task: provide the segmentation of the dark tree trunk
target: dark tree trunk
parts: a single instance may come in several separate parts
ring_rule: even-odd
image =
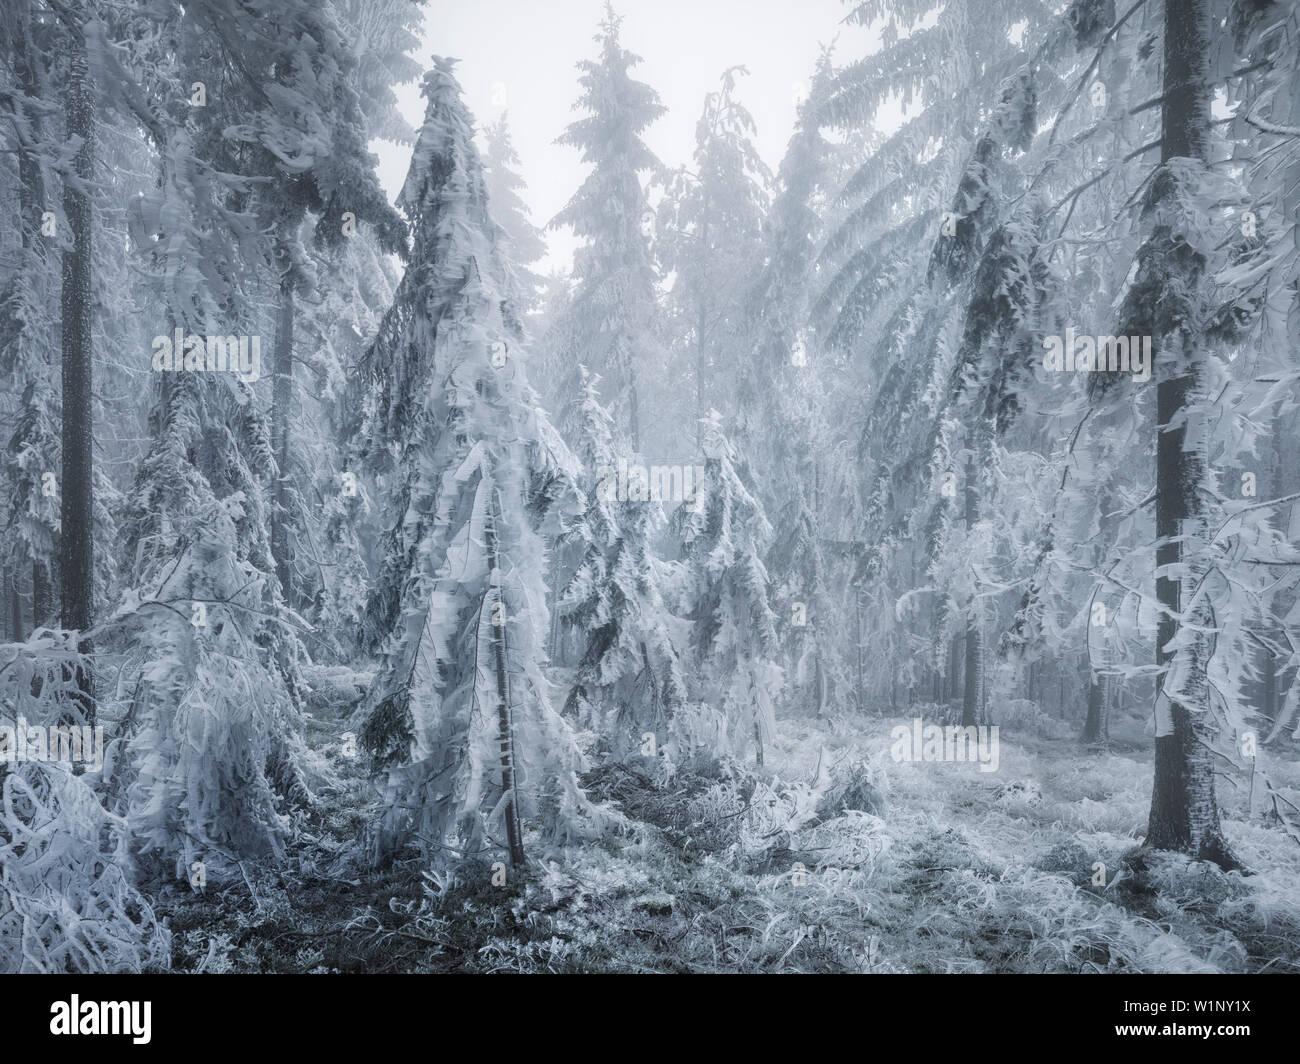
[[[973,600],[968,608],[965,638],[965,655],[964,684],[961,722],[963,726],[975,726],[981,699],[983,679],[982,640],[977,602]],[[975,463],[971,459],[966,466],[964,496],[965,522],[967,530],[973,529],[979,517],[978,481]]]
[[[1208,606],[1198,606],[1187,619],[1195,634],[1184,648],[1172,652],[1170,643],[1179,632],[1181,611],[1205,565],[1194,556],[1205,537],[1200,488],[1204,480],[1204,457],[1198,444],[1186,449],[1186,417],[1199,396],[1200,341],[1184,301],[1195,300],[1203,285],[1204,262],[1159,222],[1148,247],[1151,268],[1160,272],[1164,308],[1156,320],[1157,394],[1157,468],[1156,473],[1157,597],[1162,609],[1158,627],[1157,664],[1165,670],[1157,695],[1154,784],[1146,847],[1178,851],[1228,867],[1238,866],[1221,835],[1207,717],[1209,692],[1207,669],[1210,647],[1206,630],[1214,625]],[[1206,0],[1165,0],[1162,165],[1178,157],[1206,161],[1210,114],[1210,94],[1208,78],[1209,18]],[[1176,176],[1165,171],[1165,196],[1178,193]]]
[[[1271,723],[1276,720],[1280,708],[1279,693],[1279,676],[1277,655],[1270,645],[1256,649],[1260,671],[1259,692],[1259,704],[1264,715]],[[1286,430],[1282,418],[1274,416],[1269,450],[1270,458],[1268,489],[1272,498],[1279,498],[1288,493],[1283,474],[1283,441],[1286,437]],[[1272,626],[1264,634],[1266,640],[1271,644],[1284,645],[1286,638],[1285,633]],[[1278,522],[1278,514],[1272,514],[1271,519],[1276,526]]]
[[[964,634],[957,633],[953,635],[949,645],[948,684],[947,697],[950,702],[956,701],[960,694],[959,687],[960,678],[962,675],[964,647]]]
[[[293,396],[293,360],[295,301],[295,273],[290,249],[282,244],[281,248],[285,269],[280,283],[275,370],[272,398],[271,436],[277,472],[272,510],[271,549],[282,594],[287,605],[293,607],[292,566],[290,539],[291,513],[290,490],[290,442],[289,419]]]
[[[94,158],[93,130],[94,126],[93,93],[89,84],[84,37],[70,35],[70,71],[65,102],[68,140],[79,142],[72,173],[64,178],[64,207],[71,245],[62,257],[62,429],[60,571],[61,579],[61,624],[66,629],[84,632],[92,628],[94,604],[93,550],[92,320],[92,208],[89,183],[92,177]],[[93,679],[88,666],[77,670],[76,682],[82,716],[87,724],[95,722]],[[88,639],[81,639],[78,650],[87,656],[94,650]]]
[[[1094,671],[1090,671],[1087,706],[1087,714],[1081,740],[1086,743],[1100,743],[1102,736],[1102,724],[1103,708],[1108,688],[1107,678],[1100,676]]]
[[[40,250],[42,238],[37,236],[41,214],[45,209],[45,183],[38,152],[42,136],[42,117],[38,111],[28,110],[25,115],[31,141],[20,145],[17,154],[21,218],[20,233],[24,251]],[[23,92],[29,99],[38,100],[42,95],[42,87],[37,72],[36,49],[31,39],[32,23],[30,3],[23,0],[17,13],[18,37],[14,47],[14,62],[15,72]]]
[[[863,687],[864,682],[862,652],[862,612],[861,591],[860,587],[855,587],[854,595],[855,599],[855,673],[856,699],[858,710],[862,711],[865,707],[865,697]]]
[[[702,449],[704,428],[701,420],[705,415],[704,402],[707,355],[704,336],[705,330],[705,309],[701,304],[697,320],[696,379],[696,447]]]
[[[630,366],[628,371],[629,375],[629,433],[633,451],[639,453],[641,448],[641,440],[638,390],[636,380],[636,367]]]
[[[14,571],[6,569],[4,581],[5,601],[9,608],[6,612],[6,617],[10,641],[21,642],[24,638],[21,600]]]
[[[51,583],[47,566],[38,561],[33,563],[32,573],[33,593],[33,606],[32,623],[33,629],[50,625],[53,613],[53,599]]]
[[[503,792],[506,798],[505,817],[509,855],[512,868],[520,869],[524,866],[525,858],[522,841],[522,826],[516,789],[516,774],[506,659],[506,625],[505,604],[500,592],[501,575],[498,552],[498,523],[501,511],[499,498],[493,497],[492,514],[486,533],[488,554],[491,560],[493,581],[497,587],[492,602],[501,610],[500,617],[490,617],[498,699],[498,718]]]
[[[41,279],[41,290],[45,291],[48,242],[38,234],[40,219],[46,203],[45,177],[39,157],[39,148],[43,138],[43,119],[39,111],[30,110],[25,114],[30,141],[20,145],[17,157],[19,178],[20,232],[24,255]],[[42,94],[41,80],[38,74],[37,51],[31,36],[33,28],[31,6],[28,0],[21,0],[17,14],[18,33],[14,48],[15,72],[25,96],[32,100],[40,99]],[[50,578],[52,558],[47,554],[32,558],[32,583],[33,595],[32,628],[47,626],[54,621],[53,589]],[[42,358],[42,364],[35,371],[53,376],[54,368]],[[47,461],[53,462],[58,456],[48,454]],[[22,639],[22,632],[17,632],[15,638]]]

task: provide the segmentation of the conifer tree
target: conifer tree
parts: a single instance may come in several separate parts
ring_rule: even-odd
[[[498,120],[484,129],[486,145],[485,176],[494,219],[504,234],[506,257],[512,265],[513,284],[512,301],[523,314],[538,307],[543,280],[532,268],[547,252],[543,234],[533,223],[521,194],[526,185],[518,173],[520,161],[511,139],[507,114],[503,113]]]
[[[819,58],[808,96],[800,102],[795,127],[778,171],[774,200],[763,222],[762,268],[747,293],[744,308],[754,355],[735,361],[734,374],[738,396],[733,424],[733,441],[748,454],[765,510],[774,515],[775,528],[767,564],[774,576],[773,601],[791,705],[819,715],[844,681],[844,644],[831,633],[848,631],[830,588],[835,560],[826,553],[836,507],[827,505],[833,464],[826,459],[830,434],[826,416],[828,371],[809,325],[810,304],[818,288],[817,255],[825,236],[827,187],[835,180],[835,147],[825,137],[818,117],[834,79],[828,52]]]
[[[207,372],[205,337],[235,335],[260,344],[263,320],[255,297],[272,256],[253,203],[255,183],[237,171],[243,161],[226,135],[231,114],[252,112],[235,98],[194,106],[194,74],[202,70],[204,92],[223,84],[224,66],[256,61],[258,50],[235,36],[236,10],[216,3],[185,10],[165,6],[149,34],[155,50],[134,56],[155,105],[124,101],[154,143],[158,186],[131,206],[131,234],[157,315],[152,357],[158,385],[148,422],[149,447],[140,463],[123,522],[128,563],[115,619],[140,678],[127,714],[131,770],[127,783],[130,813],[142,850],[173,861],[184,876],[193,858],[217,867],[247,855],[280,855],[292,827],[286,814],[311,798],[303,767],[300,666],[304,658],[294,619],[285,615],[270,548],[268,494],[276,475],[268,422],[254,395],[253,381],[233,372]],[[173,351],[177,329],[183,346]]]
[[[577,562],[556,607],[567,624],[585,635],[585,645],[569,700],[570,707],[589,711],[603,737],[617,755],[646,750],[642,737],[648,732],[656,735],[655,745],[668,742],[673,718],[687,696],[674,636],[675,619],[668,613],[661,589],[663,563],[651,552],[651,538],[662,519],[661,501],[649,498],[648,484],[619,498],[618,463],[608,414],[600,404],[596,378],[580,366],[580,393],[574,401],[579,460],[590,473],[586,508],[561,540],[577,549]]]
[[[724,72],[719,90],[707,96],[697,127],[693,166],[680,170],[670,182],[657,226],[661,235],[659,253],[666,269],[677,273],[671,297],[682,348],[694,380],[695,403],[690,420],[696,425],[698,442],[707,408],[725,405],[724,413],[731,414],[734,383],[750,358],[742,323],[746,297],[759,269],[763,218],[769,203],[771,176],[754,143],[756,129],[752,116],[737,97],[737,81],[748,70],[737,66]]]
[[[548,344],[557,367],[568,367],[583,361],[606,382],[616,429],[637,452],[644,446],[643,377],[661,367],[664,357],[660,348],[655,268],[649,239],[655,222],[640,177],[661,165],[642,139],[643,131],[665,111],[652,88],[630,76],[641,59],[623,48],[619,35],[621,20],[608,2],[596,41],[600,49],[599,59],[580,62],[582,92],[577,105],[586,115],[571,124],[557,142],[577,148],[592,169],[575,195],[553,220],[550,226],[569,225],[583,242],[573,258],[576,289],[566,315],[553,327]]]
[[[720,413],[711,410],[704,427],[704,477],[696,505],[680,507],[675,517],[685,567],[682,592],[682,613],[692,622],[690,642],[699,699],[721,711],[726,725],[726,751],[738,757],[753,739],[756,761],[761,765],[775,729],[775,701],[781,685],[781,670],[773,661],[776,639],[775,619],[769,603],[769,577],[762,560],[772,531],[735,450],[723,432]]]
[[[57,233],[57,213],[47,199],[56,177],[52,170],[56,122],[42,101],[50,82],[51,27],[35,17],[31,1],[13,4],[0,21],[0,48],[5,56],[6,90],[11,98],[17,157],[17,222],[21,259],[0,293],[0,370],[8,384],[7,393],[18,401],[11,414],[13,428],[7,442],[4,470],[9,507],[4,565],[11,574],[30,573],[32,590],[32,628],[56,624],[56,578],[60,508],[56,477],[61,477],[60,411],[54,345],[59,332],[49,312],[53,302],[56,241],[45,222],[53,221]]]
[[[372,387],[360,456],[385,478],[382,503],[390,517],[382,565],[370,612],[382,661],[364,708],[363,739],[388,782],[376,857],[416,840],[431,853],[473,854],[494,840],[503,842],[513,866],[524,861],[524,829],[531,820],[559,837],[583,827],[591,811],[575,778],[582,761],[569,727],[552,708],[541,667],[546,616],[542,543],[536,528],[563,496],[563,456],[555,455],[555,435],[529,389],[520,327],[502,288],[501,234],[491,219],[472,123],[449,59],[437,58],[423,84],[427,110],[399,201],[413,232],[411,264],[365,363]]]

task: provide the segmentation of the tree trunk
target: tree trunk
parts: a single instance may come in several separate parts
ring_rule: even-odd
[[[30,135],[30,143],[20,144],[17,155],[21,217],[19,228],[24,252],[41,248],[41,238],[37,236],[41,214],[45,209],[45,195],[44,178],[38,154],[42,137],[42,118],[40,112],[34,109],[26,111],[25,117]],[[30,0],[20,0],[16,13],[17,37],[14,46],[14,71],[24,94],[31,100],[41,100],[42,88],[37,72],[36,49],[31,37],[32,19]]]
[[[15,570],[6,569],[4,581],[5,601],[9,607],[6,616],[9,639],[14,642],[21,642],[24,638],[22,623],[22,611]]]
[[[290,552],[290,444],[289,415],[293,397],[293,358],[295,295],[294,265],[290,249],[283,243],[280,248],[285,270],[280,283],[275,371],[272,400],[271,437],[277,470],[271,528],[271,549],[284,602],[293,608],[292,566]]]
[[[18,153],[19,197],[21,217],[20,231],[24,255],[41,279],[41,291],[46,292],[47,241],[38,235],[39,220],[46,204],[46,186],[39,155],[39,147],[43,138],[41,113],[33,110],[26,114],[31,143],[21,145]],[[24,0],[18,15],[19,30],[14,53],[15,72],[24,94],[33,101],[41,98],[42,88],[37,71],[36,50],[31,38],[32,26],[30,3]],[[33,596],[32,629],[50,625],[54,620],[53,588],[51,578],[51,558],[48,554],[32,557],[32,580]],[[42,364],[34,370],[53,379],[54,369],[42,355]],[[56,456],[48,455],[45,460],[52,461]]]
[[[641,447],[641,439],[639,413],[639,402],[636,378],[636,370],[635,366],[630,366],[628,371],[629,375],[629,428],[632,450],[639,454]]]
[[[827,682],[820,655],[814,654],[815,718],[820,720],[823,714],[826,698],[826,692]],[[891,703],[893,697],[891,690]]]
[[[705,389],[704,382],[707,359],[704,336],[705,326],[705,309],[701,303],[697,319],[696,378],[696,443],[697,449],[702,451],[703,443],[703,427],[702,420],[705,415],[704,406],[704,397]]]
[[[35,561],[32,568],[33,604],[32,624],[33,629],[50,625],[53,613],[52,588],[47,566],[39,561]]]
[[[1081,739],[1085,743],[1095,744],[1100,742],[1102,737],[1102,709],[1106,697],[1108,685],[1106,678],[1098,675],[1095,671],[1090,671],[1086,722]]]
[[[964,647],[964,636],[960,633],[954,633],[949,646],[948,683],[947,698],[949,702],[955,702],[959,696],[959,680],[962,675]]]
[[[499,498],[494,494],[491,517],[486,534],[488,551],[492,568],[491,578],[494,591],[492,606],[497,615],[490,617],[490,623],[497,685],[499,736],[501,755],[502,788],[506,799],[505,818],[509,855],[512,869],[520,869],[524,866],[525,858],[522,842],[522,827],[516,791],[515,772],[514,741],[511,718],[506,660],[506,623],[505,602],[501,592],[501,574],[498,551],[498,536],[497,531],[501,510]]]
[[[1192,636],[1176,651],[1169,644],[1180,632],[1183,607],[1204,571],[1205,560],[1197,555],[1206,540],[1200,488],[1204,481],[1204,456],[1199,442],[1186,450],[1186,420],[1198,398],[1200,353],[1194,327],[1181,304],[1202,289],[1204,261],[1178,242],[1166,226],[1158,224],[1149,248],[1169,297],[1173,318],[1157,321],[1156,350],[1163,369],[1157,383],[1157,468],[1156,472],[1157,598],[1162,608],[1158,628],[1157,663],[1163,670],[1156,705],[1155,773],[1146,847],[1181,852],[1228,867],[1239,867],[1221,836],[1207,714],[1209,639],[1206,632],[1215,623],[1204,595],[1186,619]],[[1165,0],[1164,80],[1162,165],[1177,157],[1206,161],[1211,96],[1208,83],[1209,19],[1206,0]],[[1178,192],[1176,175],[1166,172],[1166,197]]]
[[[66,629],[84,632],[92,628],[94,600],[93,549],[92,314],[92,208],[89,185],[94,163],[94,115],[84,38],[73,34],[70,39],[70,65],[68,87],[65,99],[67,139],[79,142],[72,174],[64,178],[64,207],[72,246],[62,256],[62,427],[60,571],[61,579],[61,624]],[[95,714],[93,679],[88,666],[78,669],[75,679],[83,722],[93,726]],[[89,655],[93,649],[89,640],[82,638],[78,646],[79,653]]]
[[[862,646],[862,613],[861,588],[855,585],[854,591],[855,599],[855,657],[856,699],[858,711],[861,712],[865,706],[863,687],[864,680],[863,673]]]
[[[1279,700],[1279,680],[1277,656],[1272,647],[1267,645],[1257,649],[1256,654],[1260,661],[1259,701],[1264,715],[1271,724],[1276,720],[1281,704]],[[1285,438],[1286,429],[1282,418],[1275,416],[1271,423],[1270,458],[1268,489],[1272,498],[1280,498],[1287,493],[1283,470],[1282,442]],[[1286,638],[1284,631],[1271,627],[1263,634],[1268,642],[1283,646]],[[1280,531],[1286,535],[1287,516],[1270,513],[1270,522],[1276,526],[1281,525]]]
[[[961,725],[972,726],[977,723],[977,714],[981,698],[983,678],[982,641],[977,600],[973,599],[968,608],[965,638],[965,662],[963,699]],[[968,460],[966,465],[964,495],[965,523],[968,531],[974,527],[979,517],[978,485],[976,468],[973,460]]]

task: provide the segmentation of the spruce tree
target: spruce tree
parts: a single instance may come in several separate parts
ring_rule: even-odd
[[[504,234],[506,255],[512,266],[512,302],[523,312],[531,312],[539,305],[543,280],[532,268],[546,253],[544,234],[533,223],[521,194],[526,185],[518,173],[520,161],[511,139],[507,114],[503,113],[498,120],[484,130],[486,149],[484,161],[486,179],[493,217]]]
[[[661,165],[642,139],[643,131],[665,111],[652,88],[630,76],[640,59],[623,48],[619,36],[621,20],[608,2],[598,36],[599,59],[580,62],[582,92],[577,105],[586,115],[571,124],[557,142],[577,148],[592,169],[575,195],[553,220],[550,226],[569,225],[584,243],[574,254],[575,293],[566,314],[553,328],[548,342],[556,367],[569,367],[583,361],[608,384],[610,409],[617,429],[637,452],[645,446],[643,378],[661,367],[655,268],[650,243],[654,220],[640,177]]]
[[[737,81],[747,70],[739,66],[724,72],[719,90],[707,96],[697,127],[693,166],[680,170],[670,183],[658,223],[660,255],[666,269],[677,273],[670,299],[685,363],[677,379],[694,377],[694,408],[689,421],[695,425],[698,446],[706,410],[714,406],[724,407],[724,414],[734,414],[735,382],[751,358],[743,322],[746,297],[760,267],[762,227],[770,196],[771,176],[754,143],[756,129],[752,116],[737,97]]]
[[[780,667],[773,662],[776,646],[775,618],[769,603],[770,578],[762,561],[772,530],[737,453],[723,431],[719,412],[711,410],[704,426],[704,477],[696,505],[680,507],[673,521],[681,541],[683,563],[682,612],[691,622],[690,644],[699,700],[721,711],[725,725],[725,742],[716,752],[740,756],[752,739],[757,762],[761,765],[775,729],[775,703],[782,679]]]
[[[616,756],[656,749],[670,739],[673,718],[687,696],[674,638],[675,619],[668,612],[661,589],[663,563],[651,551],[652,536],[663,519],[659,499],[618,497],[618,459],[608,414],[600,404],[596,378],[580,366],[580,393],[574,400],[578,456],[589,474],[586,509],[560,541],[574,548],[578,558],[556,607],[566,624],[585,636],[585,646],[568,702],[571,708],[586,712]],[[654,746],[648,747],[642,736],[655,734]]]
[[[451,60],[438,58],[423,82],[426,112],[399,202],[413,231],[412,261],[365,363],[371,382],[361,456],[380,477],[389,524],[382,565],[369,613],[382,660],[365,705],[363,737],[377,769],[386,773],[385,814],[375,843],[380,857],[412,841],[443,860],[503,842],[512,865],[522,864],[525,827],[531,820],[560,837],[581,827],[591,811],[575,778],[582,761],[570,728],[551,707],[542,666],[546,613],[542,541],[536,529],[563,493],[562,461],[554,461],[554,436],[528,385],[519,323],[503,291],[502,236],[490,216],[482,165]]]

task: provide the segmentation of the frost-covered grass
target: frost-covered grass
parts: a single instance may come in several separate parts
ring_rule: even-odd
[[[1146,746],[1086,753],[1069,732],[1028,722],[1002,728],[999,771],[982,774],[974,764],[894,763],[889,754],[891,718],[831,722],[783,721],[763,771],[744,768],[658,783],[637,768],[599,768],[585,779],[592,796],[619,804],[630,826],[595,842],[547,852],[531,837],[528,879],[494,886],[490,855],[440,874],[413,860],[369,871],[349,858],[375,809],[360,766],[339,757],[337,737],[321,739],[320,762],[338,766],[287,869],[245,869],[242,877],[210,885],[205,897],[171,887],[158,905],[170,913],[175,967],[210,971],[899,972],[1300,972],[1300,848],[1266,817],[1246,818],[1244,794],[1225,786],[1225,829],[1252,875],[1230,874],[1168,854],[1132,856],[1145,830],[1152,768]],[[1094,885],[1102,864],[1106,886]]]

